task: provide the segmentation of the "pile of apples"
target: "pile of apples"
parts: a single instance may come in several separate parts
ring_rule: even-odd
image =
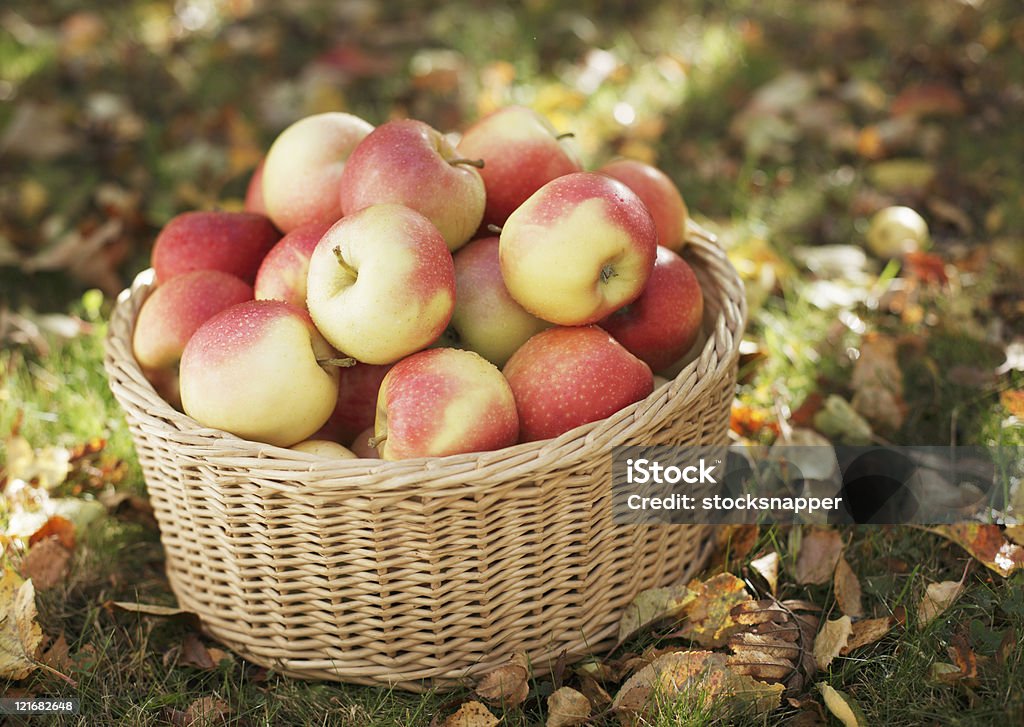
[[[688,211],[678,189],[662,171],[636,160],[616,160],[593,172],[583,171],[569,139],[528,107],[511,106],[482,118],[456,141],[417,119],[394,119],[376,128],[350,113],[324,113],[301,119],[280,133],[250,182],[245,212],[209,211],[183,213],[170,221],[157,237],[151,257],[157,285],[138,313],[132,347],[140,366],[161,395],[201,424],[253,440],[327,456],[396,459],[483,451],[552,437],[611,414],[653,392],[656,372],[671,370],[695,344],[702,328],[703,296],[696,276],[680,255]]]

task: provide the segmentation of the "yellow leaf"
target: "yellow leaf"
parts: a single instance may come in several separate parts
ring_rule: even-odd
[[[684,613],[686,608],[693,600],[696,594],[685,585],[643,590],[625,610],[619,624],[618,640],[620,644],[637,631],[644,627],[662,620],[677,617]]]
[[[944,581],[930,584],[927,588],[924,596],[918,607],[918,628],[923,628],[942,613],[957,600],[963,590],[963,582]]]
[[[892,627],[896,621],[891,617],[881,617],[883,618],[867,619],[853,623],[852,632],[844,648],[839,652],[842,656],[858,648],[875,642],[882,638]]]
[[[470,701],[463,704],[458,711],[450,716],[442,723],[442,727],[496,727],[500,723],[489,710],[482,704],[476,701]]]
[[[750,566],[764,578],[768,585],[772,594],[776,595],[779,570],[780,558],[778,553],[774,551],[760,558],[751,561]]]
[[[825,701],[825,705],[834,716],[846,727],[866,727],[867,721],[859,705],[843,692],[839,691],[824,683],[819,683],[819,689]]]
[[[845,647],[852,632],[852,622],[849,616],[844,616],[838,619],[827,622],[815,638],[813,652],[816,664],[820,670],[825,670],[831,662]]]
[[[841,556],[837,564],[834,575],[834,587],[837,603],[844,614],[851,617],[859,617],[863,615],[863,610],[861,602],[862,590],[858,579],[846,559]]]
[[[828,582],[832,577],[843,547],[841,536],[835,529],[814,527],[803,533],[795,566],[795,578],[798,584],[820,584]]]
[[[696,642],[705,647],[716,647],[724,645],[730,636],[743,627],[731,615],[733,608],[742,603],[753,602],[743,581],[729,573],[722,573],[696,585],[691,584],[690,588],[694,593],[694,598],[686,607],[686,619],[678,635]]]
[[[548,712],[546,727],[576,727],[587,722],[591,712],[591,706],[587,697],[578,691],[569,687],[562,687],[550,695],[547,700]]]
[[[0,678],[16,680],[23,679],[37,667],[35,654],[42,639],[41,629],[36,622],[35,592],[31,580],[23,580],[12,568],[6,568],[0,583]]]

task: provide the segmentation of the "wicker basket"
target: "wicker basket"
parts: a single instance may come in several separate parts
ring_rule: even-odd
[[[692,225],[687,256],[705,289],[707,341],[698,357],[668,385],[605,420],[580,427],[557,438],[484,453],[384,463],[372,460],[331,461],[251,441],[201,426],[159,398],[134,361],[130,344],[136,313],[152,286],[144,273],[119,299],[110,323],[105,363],[113,392],[126,413],[161,532],[170,583],[182,607],[198,614],[207,633],[249,660],[291,676],[418,689],[448,686],[502,663],[514,652],[526,652],[535,668],[544,669],[564,652],[570,660],[609,647],[624,607],[643,589],[678,582],[703,565],[709,533],[705,526],[623,526],[611,522],[610,449],[615,444],[724,444],[746,311],[742,287],[731,265],[711,238]]]

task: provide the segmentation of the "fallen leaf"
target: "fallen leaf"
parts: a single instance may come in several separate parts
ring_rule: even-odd
[[[586,697],[595,710],[602,711],[611,705],[612,701],[612,697],[601,685],[596,679],[585,674],[580,676],[580,690]]]
[[[578,691],[569,687],[561,687],[550,695],[547,701],[548,712],[546,727],[575,727],[586,723],[591,713],[591,704],[587,697]]]
[[[753,602],[743,581],[729,573],[721,573],[701,583],[690,583],[690,588],[694,593],[694,599],[686,606],[686,618],[680,630],[674,635],[689,639],[705,647],[716,647],[724,645],[732,634],[743,627],[733,619],[731,614],[734,607],[742,603]]]
[[[482,703],[475,701],[470,701],[463,704],[459,710],[450,716],[442,723],[440,727],[496,727],[500,723],[489,710]]]
[[[760,534],[760,526],[752,524],[742,524],[738,525],[723,525],[715,529],[716,545],[712,553],[706,572],[715,572],[719,570],[727,570],[730,563],[741,561],[747,556],[757,542]]]
[[[974,651],[972,650],[963,636],[958,634],[954,636],[948,649],[948,653],[960,672],[960,679],[971,685],[977,682],[978,674],[978,658]]]
[[[679,618],[697,594],[685,585],[668,587],[649,589],[641,592],[624,611],[619,623],[618,643],[622,644],[625,640],[642,628],[667,619]]]
[[[1024,419],[1024,390],[1018,389],[1012,390],[1005,390],[1000,393],[1000,402],[1007,410],[1013,416]]]
[[[187,633],[183,640],[179,657],[177,662],[179,666],[187,666],[197,668],[203,670],[210,670],[215,669],[216,665],[205,645],[203,644],[195,633]]]
[[[836,394],[830,394],[825,400],[820,409],[813,414],[813,422],[814,428],[831,439],[839,443],[855,446],[863,446],[869,444],[873,441],[873,432],[871,426],[851,405],[847,400]]]
[[[939,82],[930,82],[912,85],[904,88],[891,104],[890,111],[893,116],[928,116],[932,115],[959,116],[963,114],[965,110],[964,101],[958,90],[947,84]]]
[[[228,724],[230,713],[229,705],[224,701],[215,697],[207,696],[194,700],[181,715],[180,727],[211,727],[215,725]]]
[[[876,642],[891,630],[896,621],[893,617],[882,617],[873,619],[865,619],[853,623],[851,633],[845,645],[839,655],[845,655],[863,646]]]
[[[846,727],[867,727],[867,721],[859,705],[846,694],[825,683],[820,683],[818,686],[824,700],[826,708]]]
[[[195,628],[200,626],[200,618],[196,613],[179,608],[131,602],[117,601],[107,601],[102,606],[109,610],[115,610],[142,615],[170,619],[182,622]]]
[[[529,692],[529,677],[528,662],[525,653],[517,653],[512,656],[507,663],[492,670],[483,675],[476,687],[475,691],[477,695],[490,704],[507,707],[521,704],[526,698]]]
[[[66,672],[70,670],[72,666],[72,662],[70,655],[69,646],[63,633],[61,633],[40,655],[40,662],[54,670],[60,672]]]
[[[860,582],[845,558],[841,556],[837,563],[834,575],[834,588],[836,600],[842,612],[851,617],[859,617],[863,615],[863,610],[861,601],[862,593]]]
[[[48,518],[44,524],[35,532],[28,539],[29,546],[33,546],[37,543],[52,536],[57,536],[62,546],[69,551],[73,551],[75,546],[75,525],[69,520],[59,515],[55,515]]]
[[[942,683],[951,684],[959,680],[961,671],[956,665],[943,662],[933,662],[929,669],[929,676],[934,680]]]
[[[816,664],[819,669],[825,670],[835,657],[839,655],[844,647],[846,647],[852,631],[852,622],[849,616],[844,616],[835,620],[827,621],[815,639],[813,651]]]
[[[832,579],[834,570],[842,552],[843,544],[839,532],[833,529],[822,527],[812,527],[804,531],[795,565],[795,579],[798,584],[823,584]]]
[[[780,563],[780,557],[778,553],[774,551],[766,555],[751,561],[750,567],[763,577],[768,585],[772,595],[776,595]]]
[[[1005,530],[1005,534],[1009,539],[1018,544],[1024,545],[1024,525],[1015,525],[1011,526],[1007,526]]]
[[[963,576],[959,582],[946,581],[929,584],[919,605],[917,614],[918,628],[923,629],[956,601],[963,591],[968,568],[965,568]]]
[[[851,375],[850,386],[854,392],[851,402],[853,408],[865,418],[871,425],[884,431],[895,431],[902,426],[907,410],[903,397],[904,393],[903,375],[897,359],[897,341],[892,337],[876,334],[865,337],[861,344],[860,352]]]
[[[919,251],[911,251],[904,254],[904,269],[908,277],[915,279],[923,283],[944,284],[948,282],[948,277],[946,273],[946,262],[942,257],[935,253]]]
[[[21,570],[26,577],[31,579],[40,590],[46,590],[63,582],[68,572],[68,565],[71,554],[61,543],[59,536],[52,536],[33,545],[22,562]]]
[[[23,679],[38,666],[34,656],[42,640],[42,631],[36,620],[35,591],[31,580],[23,580],[12,568],[6,568],[0,582],[0,678],[15,680]]]
[[[974,558],[990,569],[1006,578],[1024,565],[1024,547],[1007,539],[998,525],[967,522],[963,523],[933,526],[927,529],[955,543],[965,550]]]

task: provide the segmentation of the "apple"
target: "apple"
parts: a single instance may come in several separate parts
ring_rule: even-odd
[[[353,150],[373,129],[372,125],[357,116],[341,112],[328,112],[302,118],[285,129],[274,141],[267,154],[263,171],[262,192],[268,215],[282,231],[287,232],[309,222],[333,222],[343,216],[337,193],[343,170]]]
[[[552,325],[528,312],[509,295],[502,276],[499,261],[499,239],[495,236],[472,241],[454,254],[454,263],[456,288],[455,305],[449,329],[453,331],[459,347],[474,351],[499,367],[503,366],[513,352],[534,334]]]
[[[358,458],[356,454],[348,448],[334,441],[319,439],[308,439],[291,446],[290,449],[329,459],[351,459]]]
[[[183,353],[180,370],[181,398],[185,413],[204,426],[223,430],[244,438],[286,447],[308,438],[328,420],[337,399],[338,376],[336,367],[326,362],[338,355],[318,332],[306,311],[280,301],[250,301],[233,306],[207,320],[190,339]]]
[[[307,281],[310,256],[320,239],[331,225],[324,223],[308,223],[294,229],[283,237],[266,255],[256,275],[254,290],[255,298],[281,300],[301,308],[306,306]]]
[[[927,249],[931,243],[927,224],[920,214],[910,207],[902,206],[890,206],[879,211],[872,217],[866,235],[867,246],[875,255],[885,258],[897,257],[907,253]]]
[[[262,260],[280,238],[280,234],[265,216],[248,212],[194,211],[180,214],[170,220],[159,233],[153,247],[152,262],[158,283],[163,283],[178,275],[198,270],[219,270],[233,275],[252,285]]]
[[[612,161],[600,168],[598,172],[608,175],[627,185],[641,200],[651,214],[657,231],[659,244],[677,253],[684,247],[688,211],[682,196],[674,182],[664,172],[653,166],[633,159],[619,159]]]
[[[399,204],[382,204],[367,208],[339,220],[322,237],[311,255],[307,287],[307,305],[312,318],[324,336],[335,348],[363,363],[382,364],[391,363],[431,344],[445,330],[453,312],[455,293],[454,264],[444,240],[434,225],[420,213]]]
[[[361,431],[372,427],[375,420],[377,399],[380,385],[391,366],[357,363],[353,366],[339,368],[339,390],[336,405],[328,421],[315,436],[342,442],[350,442]]]
[[[513,354],[503,370],[514,394],[519,416],[521,441],[534,441],[555,437],[578,426],[607,417],[632,403],[643,399],[653,391],[653,376],[649,366],[628,351],[604,330],[596,326],[550,328],[535,335]]]
[[[696,341],[702,324],[704,307],[701,287],[691,267],[682,257],[665,247],[659,245],[653,271],[642,293],[636,300],[611,314],[598,323],[630,352],[645,362],[653,371],[661,371],[682,357]]]
[[[557,178],[543,186],[508,218],[500,234],[499,257],[503,278],[512,297],[528,311],[545,320],[564,326],[584,325],[596,322],[639,296],[652,270],[656,254],[657,235],[651,216],[637,195],[621,182],[603,174],[579,172]]]
[[[376,443],[374,426],[371,426],[356,435],[350,446],[351,451],[356,454],[358,458],[376,459],[380,458],[379,453],[376,447],[371,445]]]
[[[265,156],[258,164],[250,178],[247,188],[244,203],[244,210],[250,212],[267,216],[267,211],[263,195],[262,182],[265,163]]]
[[[518,436],[518,421],[516,405],[511,388],[499,369],[474,352],[449,347],[421,351],[398,362],[385,377],[380,388],[375,426],[375,438],[381,458],[388,460],[445,455],[498,449],[514,444]]]
[[[560,136],[547,119],[531,109],[520,106],[509,106],[492,113],[469,127],[456,147],[457,153],[466,158],[484,160],[484,166],[479,170],[486,190],[486,204],[482,225],[503,225],[511,213],[543,185],[556,178],[582,169],[568,139]]]
[[[480,225],[485,205],[485,187],[476,166],[480,160],[465,160],[441,133],[423,122],[410,119],[399,119],[382,124],[366,137],[353,151],[341,176],[340,187],[341,211],[347,216],[371,206],[384,203],[402,204],[423,214],[437,227],[450,250],[455,250],[469,240]]]

